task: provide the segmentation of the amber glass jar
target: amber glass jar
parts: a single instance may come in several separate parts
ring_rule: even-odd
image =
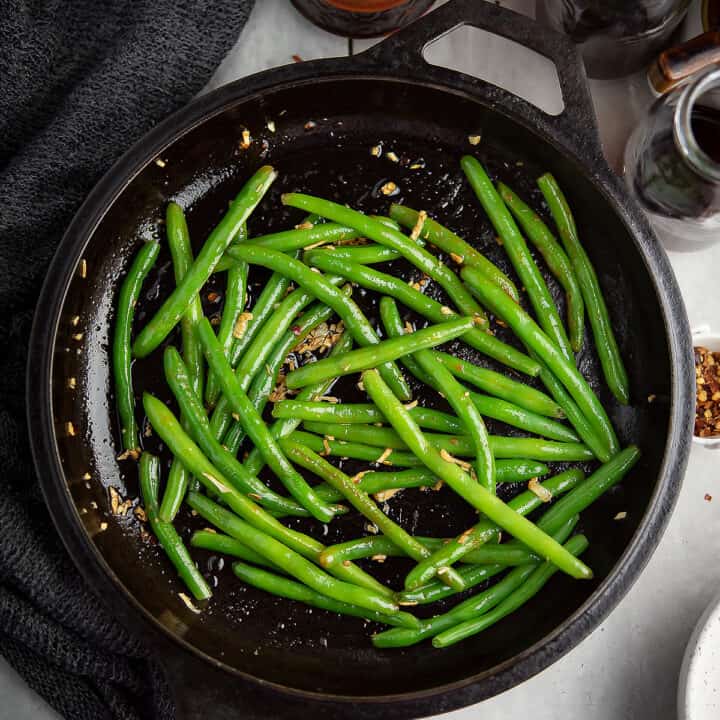
[[[432,6],[434,0],[291,0],[296,8],[312,22],[330,32],[347,37],[357,38],[376,37],[396,30],[417,18]]]

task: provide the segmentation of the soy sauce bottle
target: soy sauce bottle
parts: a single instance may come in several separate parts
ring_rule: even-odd
[[[418,18],[432,6],[434,0],[292,0],[295,7],[310,21],[329,32],[351,38],[364,38],[380,36],[398,29]]]

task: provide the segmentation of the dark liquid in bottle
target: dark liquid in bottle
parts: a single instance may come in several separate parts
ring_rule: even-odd
[[[634,183],[637,194],[650,209],[660,215],[671,218],[702,218],[716,212],[720,185],[700,175],[678,151],[671,126],[655,136],[642,151]],[[704,153],[720,164],[720,111],[707,106],[698,106],[693,109],[691,124],[696,141]]]
[[[693,134],[700,148],[715,162],[720,163],[720,111],[712,108],[703,107],[697,109],[693,114],[691,123]]]

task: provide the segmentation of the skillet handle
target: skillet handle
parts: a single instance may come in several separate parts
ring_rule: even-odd
[[[487,0],[450,0],[447,3],[397,32],[354,58],[388,68],[404,75],[417,75],[422,73],[423,66],[433,68],[433,74],[447,74],[450,85],[458,85],[458,74],[470,94],[481,97],[496,107],[505,108],[532,124],[548,130],[586,158],[595,157],[604,161],[593,104],[582,59],[576,45],[564,35],[544,26],[528,17],[499,6]],[[559,115],[551,115],[510,92],[481,79],[431,65],[423,58],[423,51],[429,45],[462,25],[469,25],[512,40],[550,59],[556,66],[564,107]]]

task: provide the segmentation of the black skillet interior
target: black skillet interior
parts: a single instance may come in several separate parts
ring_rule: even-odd
[[[667,334],[657,296],[644,261],[621,218],[580,167],[527,128],[463,96],[428,86],[377,79],[345,78],[285,87],[243,100],[191,130],[160,154],[165,166],[150,161],[117,196],[93,234],[66,295],[55,345],[52,399],[60,454],[70,491],[80,519],[103,558],[127,592],[163,626],[201,652],[235,670],[288,688],[367,697],[424,691],[478,675],[519,654],[554,630],[590,596],[624,552],[653,494],[665,450],[670,411],[671,373]],[[131,258],[144,238],[162,237],[164,208],[171,198],[185,207],[194,244],[199,246],[248,175],[262,163],[273,163],[281,176],[249,223],[251,235],[290,227],[302,217],[280,205],[280,192],[295,190],[318,194],[373,212],[386,213],[391,200],[377,190],[389,179],[400,187],[394,199],[429,211],[511,273],[506,256],[458,170],[460,157],[471,150],[490,170],[545,213],[533,181],[543,170],[553,171],[568,194],[585,244],[598,271],[631,380],[633,405],[621,409],[600,381],[594,349],[587,341],[579,364],[608,407],[623,444],[635,441],[643,450],[643,459],[628,481],[584,512],[581,526],[591,543],[585,559],[597,574],[592,582],[573,582],[557,575],[540,595],[512,617],[473,639],[441,652],[426,644],[405,650],[376,652],[368,639],[375,626],[311,609],[247,588],[232,576],[228,561],[200,551],[194,553],[216,594],[201,614],[194,614],[177,595],[183,590],[166,560],[132,513],[113,517],[108,492],[114,486],[123,498],[139,496],[134,464],[116,461],[118,442],[108,355],[115,297]],[[386,505],[390,515],[413,533],[447,537],[468,526],[474,515],[446,491],[427,493],[410,490],[397,495]],[[165,249],[139,303],[136,325],[141,326],[169,291],[172,272]],[[326,527],[306,520],[291,522],[329,544],[365,533],[363,521],[353,514]],[[138,395],[147,388],[169,402],[158,353],[134,367]],[[371,565],[380,578],[397,586],[408,567],[402,560]],[[183,512],[178,525],[184,537],[205,524]],[[356,288],[354,296],[375,320],[375,297]],[[388,268],[404,280],[417,279],[417,273],[400,261]],[[456,342],[452,348],[482,365],[495,366]],[[359,393],[349,381],[333,393],[355,401]],[[251,130],[253,141],[248,151],[239,146],[243,128]],[[429,394],[414,384],[420,402],[435,405]],[[163,451],[155,436],[144,438],[147,449]],[[547,279],[564,313],[564,303],[555,281]],[[265,274],[252,270],[253,295]],[[482,134],[479,146],[468,145],[468,135]],[[384,156],[374,158],[369,149],[381,143]],[[221,306],[206,301],[206,312],[213,316]],[[494,422],[490,429],[506,435],[511,430]],[[514,343],[513,335],[497,326],[498,335]],[[387,155],[392,149],[401,160],[395,164]],[[624,521],[613,520],[619,511],[628,513]],[[427,292],[442,297],[432,285]],[[222,276],[215,289],[222,294]]]

